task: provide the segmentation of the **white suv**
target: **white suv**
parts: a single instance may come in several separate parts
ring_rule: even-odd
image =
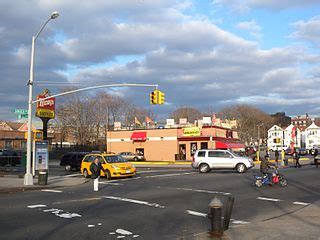
[[[194,155],[192,163],[192,167],[199,169],[199,173],[204,173],[208,172],[212,169],[235,169],[240,173],[244,173],[248,169],[254,167],[253,160],[247,157],[238,156],[238,155],[230,151],[226,150],[214,150],[207,149],[203,150],[197,150]]]

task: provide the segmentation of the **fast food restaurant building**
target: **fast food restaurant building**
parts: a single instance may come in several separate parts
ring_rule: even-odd
[[[187,160],[191,160],[194,154],[197,149],[229,149],[238,150],[244,148],[245,146],[239,142],[238,136],[237,132],[226,128],[215,126],[204,126],[201,128],[197,127],[152,129],[126,130],[107,131],[107,151],[116,153],[123,152],[131,152],[144,155],[147,161],[164,161]]]

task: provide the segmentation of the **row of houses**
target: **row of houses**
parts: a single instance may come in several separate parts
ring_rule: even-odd
[[[307,127],[306,123],[301,121],[300,125],[292,123],[287,127],[283,128],[277,125],[272,126],[268,131],[268,136],[267,143],[268,149],[273,151],[278,150],[285,150],[293,146],[296,148],[305,148],[309,150],[320,146],[320,127],[313,122]]]

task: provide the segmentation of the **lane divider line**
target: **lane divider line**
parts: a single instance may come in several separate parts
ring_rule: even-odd
[[[191,210],[187,210],[184,212],[190,215],[201,217],[203,217],[207,218],[208,216],[208,214],[203,213]],[[234,224],[250,224],[250,222],[233,219],[230,219],[231,223]]]
[[[40,191],[45,192],[49,192],[58,193],[62,193],[62,191],[60,190],[47,189],[43,189]]]
[[[120,201],[133,203],[137,204],[144,205],[157,208],[164,208],[166,207],[156,203],[151,203],[144,201],[132,199],[118,197],[110,196],[103,196],[103,198],[114,200],[118,200]]]
[[[255,199],[269,201],[278,202],[283,201],[283,200],[271,198],[259,197],[258,197]]]
[[[32,205],[26,206],[29,208],[38,208],[47,207],[47,205],[39,204],[37,205]]]
[[[217,191],[205,190],[199,189],[183,188],[175,188],[178,190],[191,191],[203,193],[217,194],[226,195],[230,195],[231,193]]]
[[[122,186],[123,184],[115,182],[111,182],[103,181],[104,182],[99,182],[99,184],[111,185]]]
[[[178,176],[185,175],[196,174],[193,172],[188,172],[186,173],[181,173],[165,174],[155,175],[149,176],[144,177],[146,178],[152,178],[163,177]]]
[[[310,205],[310,203],[300,202],[293,202],[293,204],[298,205],[304,205],[305,206]]]

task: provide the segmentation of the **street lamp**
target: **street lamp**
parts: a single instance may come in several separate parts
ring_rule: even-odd
[[[263,123],[256,125],[258,129],[258,144],[257,159],[256,157],[257,161],[260,161],[260,127],[264,125]]]
[[[28,111],[28,125],[27,146],[27,153],[26,172],[24,178],[24,185],[33,185],[33,177],[31,173],[31,143],[32,123],[32,92],[33,82],[34,62],[34,52],[35,42],[38,37],[42,31],[49,21],[58,17],[59,13],[56,11],[54,11],[47,20],[42,26],[36,35],[32,37],[31,53],[30,70],[30,76],[29,80],[27,84],[29,86],[29,90]]]

